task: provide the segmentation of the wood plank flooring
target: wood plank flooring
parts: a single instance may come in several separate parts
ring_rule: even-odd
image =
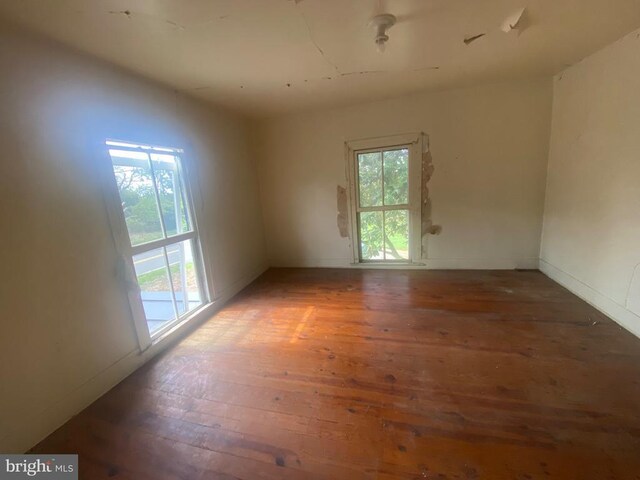
[[[349,479],[449,479],[574,479],[579,480],[640,479],[640,341],[585,303],[538,272],[271,269],[219,313],[169,351],[132,375],[35,447],[32,452],[79,453],[81,479],[181,479]]]

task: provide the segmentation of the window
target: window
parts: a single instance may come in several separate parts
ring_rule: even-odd
[[[420,159],[422,136],[416,134],[361,141],[348,142],[348,154],[352,207],[352,228],[354,232],[354,261],[361,263],[373,262],[396,263],[411,263],[420,259]]]
[[[126,230],[128,241],[124,249],[132,262],[134,272],[128,277],[135,277],[137,288],[134,295],[129,294],[133,304],[134,317],[143,315],[150,339],[157,337],[195,310],[208,302],[199,238],[195,224],[190,192],[185,181],[181,159],[182,151],[178,149],[156,147],[122,142],[106,141],[117,188],[120,208],[117,216],[121,232]]]

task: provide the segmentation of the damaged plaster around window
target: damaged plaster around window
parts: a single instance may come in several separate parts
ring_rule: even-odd
[[[349,231],[348,208],[348,198],[347,191],[346,187],[339,185],[337,187],[337,208],[338,212],[337,217],[337,224],[340,235],[343,238],[349,238]]]
[[[429,184],[435,170],[429,144],[429,138],[427,134],[422,133],[422,141],[415,140],[414,143],[421,144],[422,148],[420,159],[420,210],[419,214],[420,228],[420,240],[415,243],[419,243],[419,247],[415,253],[414,259],[420,258],[424,259],[428,258],[427,253],[428,235],[439,235],[442,230],[442,226],[433,224],[432,217],[432,206],[430,197]],[[350,224],[349,211],[349,195],[348,188],[337,184],[336,194],[337,206],[337,216],[336,220],[339,234],[341,238],[351,238],[350,228],[353,228],[355,233],[356,226]],[[347,158],[350,158],[352,150],[347,143],[345,145]],[[350,177],[349,170],[349,166],[347,164],[346,174],[348,182]],[[357,239],[357,233],[353,236]]]
[[[423,143],[422,161],[421,186],[421,256],[423,259],[427,258],[427,253],[428,235],[437,235],[441,233],[442,227],[438,225],[434,225],[431,217],[432,213],[432,208],[429,189],[429,181],[430,181],[435,169],[429,145],[429,137],[424,134]]]

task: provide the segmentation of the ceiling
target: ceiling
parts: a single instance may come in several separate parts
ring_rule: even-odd
[[[171,0],[0,0],[0,16],[88,53],[202,99],[257,117],[397,96],[416,91],[470,85],[476,83],[554,74],[640,26],[640,0]],[[376,52],[373,30],[367,23],[374,14],[386,11],[397,16],[399,21],[389,32],[390,37],[385,54]],[[506,34],[499,28],[505,19],[525,6],[526,10],[518,29]],[[487,34],[466,45],[463,39],[483,33]]]

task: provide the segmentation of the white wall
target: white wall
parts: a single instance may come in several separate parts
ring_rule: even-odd
[[[427,266],[434,268],[537,268],[544,196],[552,97],[551,79],[525,81],[422,94],[335,110],[289,116],[261,121],[255,127],[261,193],[270,263],[274,266],[347,266],[353,261],[349,240],[340,237],[336,225],[336,185],[346,185],[344,144],[346,140],[421,131],[429,134],[435,172],[430,184],[434,223],[442,226],[442,234],[429,237]]]
[[[116,251],[110,233],[97,166],[105,158],[100,150],[105,137],[185,147],[192,181],[202,194],[200,221],[218,293],[226,299],[267,267],[261,211],[264,215],[269,262],[274,266],[350,266],[350,241],[340,237],[336,223],[336,185],[346,185],[344,141],[418,131],[429,134],[435,172],[430,184],[434,223],[442,226],[442,234],[429,237],[427,266],[431,268],[536,268],[541,255],[541,269],[640,335],[640,164],[638,157],[640,114],[638,32],[630,35],[557,76],[553,83],[553,123],[550,127],[552,88],[551,80],[522,81],[422,94],[345,108],[262,120],[253,125],[254,151],[250,151],[249,123],[234,114],[198,104],[168,89],[48,42],[19,33],[4,24],[0,30],[0,218],[3,240],[0,252],[0,452],[23,452],[158,351],[154,349],[140,356],[124,289],[115,276]],[[543,241],[540,247],[546,181]]]
[[[566,70],[554,79],[554,101],[543,237],[541,252],[541,269],[546,273],[607,313],[630,330],[640,336],[640,87],[640,31],[636,31]]]
[[[42,40],[19,34],[3,24],[0,31],[0,218],[2,233],[0,292],[0,452],[18,452],[26,450],[145,361],[154,349],[140,356],[124,288],[115,277],[116,254],[105,209],[97,164],[105,159],[101,147],[107,137],[186,148],[193,181],[204,199],[199,218],[211,259],[215,287],[225,299],[265,269],[266,259],[255,169],[248,151],[247,121],[228,113],[202,106],[167,89]]]

